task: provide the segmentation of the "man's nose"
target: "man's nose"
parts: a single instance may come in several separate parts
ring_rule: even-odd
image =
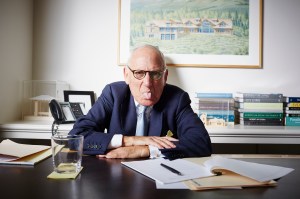
[[[150,76],[150,73],[148,72],[146,72],[146,74],[143,80],[145,81],[143,82],[147,85],[151,85],[152,84],[152,80]]]

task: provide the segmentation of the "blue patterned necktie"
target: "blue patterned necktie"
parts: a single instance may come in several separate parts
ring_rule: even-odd
[[[146,111],[147,107],[146,106],[138,105],[138,110],[137,121],[136,132],[136,136],[144,136],[146,133],[147,126]]]

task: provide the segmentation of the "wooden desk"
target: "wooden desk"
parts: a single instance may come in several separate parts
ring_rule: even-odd
[[[95,198],[114,199],[169,199],[185,199],[206,198],[213,199],[230,198],[247,199],[251,198],[260,199],[269,199],[286,198],[291,199],[300,197],[300,191],[299,187],[300,181],[300,159],[296,158],[263,158],[243,159],[253,162],[268,164],[294,168],[294,171],[278,181],[278,187],[273,187],[247,188],[240,190],[214,190],[198,192],[187,190],[168,190],[156,189],[155,182],[148,178],[120,164],[120,160],[112,160],[98,159],[92,156],[85,156],[83,159],[83,169],[80,175],[74,180],[54,180],[45,178],[52,172],[52,159],[49,158],[33,167],[29,166],[14,166],[0,165],[0,193],[1,199],[19,198],[30,199],[91,199]]]

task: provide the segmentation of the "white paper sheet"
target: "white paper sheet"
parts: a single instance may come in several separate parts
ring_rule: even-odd
[[[161,158],[157,159],[153,159],[136,161],[126,162],[122,162],[122,164],[126,166],[143,174],[144,175],[153,179],[160,183],[164,184],[178,182],[191,179],[211,176],[213,175],[208,169],[200,165],[181,159],[177,159],[172,161]],[[184,175],[178,175],[166,169],[160,165],[161,163],[165,164],[181,172]]]

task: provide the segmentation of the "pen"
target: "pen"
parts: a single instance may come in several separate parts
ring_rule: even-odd
[[[183,174],[177,170],[173,168],[162,163],[160,165],[170,171],[178,175],[182,176]]]

